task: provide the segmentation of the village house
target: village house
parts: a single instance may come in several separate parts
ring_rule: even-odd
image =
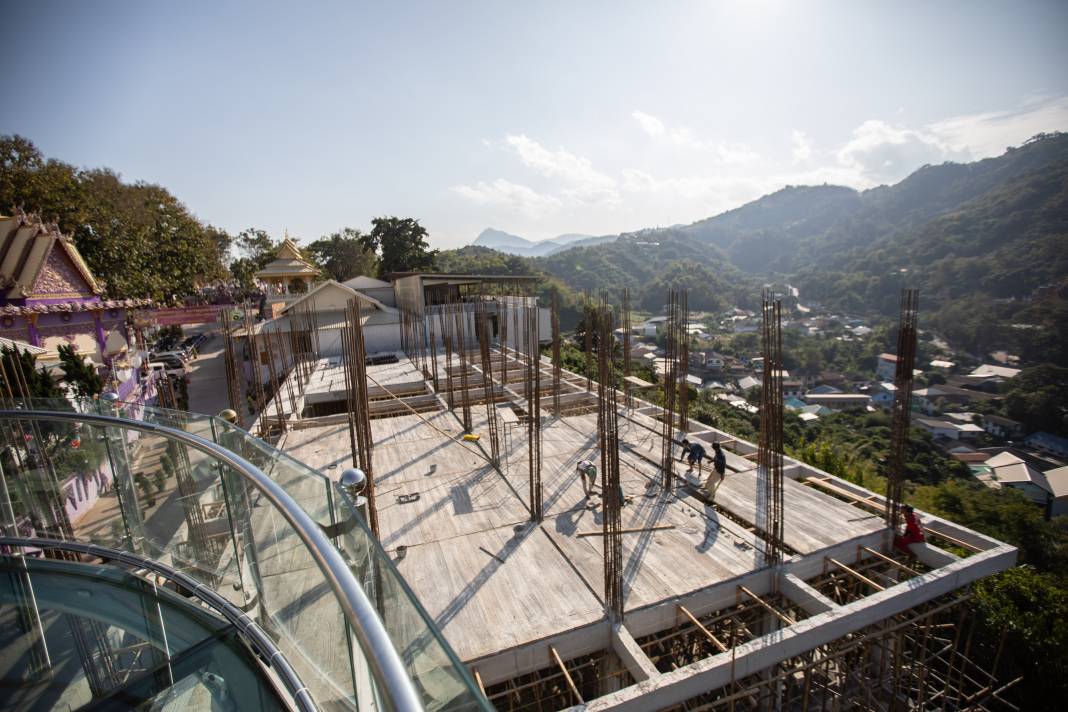
[[[992,480],[1000,487],[1011,487],[1020,491],[1034,503],[1046,510],[1053,495],[1050,486],[1044,474],[1009,452],[1002,452],[986,460],[984,465],[990,468]]]
[[[1049,511],[1049,516],[1068,516],[1068,466],[1063,466],[1043,473],[1049,487],[1052,499],[1051,500]]]
[[[1023,425],[1017,421],[997,415],[982,415],[982,426],[985,431],[995,437],[1003,439],[1010,439],[1018,437],[1023,434]]]

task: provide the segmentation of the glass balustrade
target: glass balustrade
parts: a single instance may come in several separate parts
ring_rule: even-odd
[[[134,428],[128,420],[170,428],[198,436],[244,458],[285,491],[333,540],[384,628],[423,707],[429,710],[492,709],[367,527],[357,502],[328,478],[229,423],[215,417],[119,403],[32,400],[18,403],[0,402],[0,438],[0,524],[7,536],[86,542],[133,553],[163,564],[215,591],[267,631],[320,708],[389,709],[389,699],[375,675],[375,650],[365,650],[330,579],[298,530],[272,500],[246,476],[204,449],[157,430]],[[0,554],[35,554],[24,546],[20,552],[0,547]],[[108,416],[107,420],[89,420],[89,416]]]

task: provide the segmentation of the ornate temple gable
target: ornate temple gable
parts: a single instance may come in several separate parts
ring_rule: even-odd
[[[37,277],[26,297],[33,299],[88,298],[95,296],[95,285],[91,283],[73,257],[71,251],[63,240],[57,238],[38,273]]]
[[[303,262],[307,262],[295,243],[287,236],[275,255],[276,259],[294,259]]]

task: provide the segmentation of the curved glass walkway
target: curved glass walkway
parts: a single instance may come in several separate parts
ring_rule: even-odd
[[[360,498],[336,486],[327,478],[219,418],[100,401],[0,403],[0,709],[242,709],[485,710],[492,709],[363,522]]]

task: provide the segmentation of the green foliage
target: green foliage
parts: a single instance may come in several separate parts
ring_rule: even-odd
[[[973,605],[984,625],[986,638],[998,642],[1003,630],[1005,635],[1002,662],[1025,677],[1015,692],[1023,709],[1031,710],[1060,709],[1065,697],[1068,674],[1068,589],[1063,580],[1029,566],[1021,566],[975,583]]]
[[[74,390],[75,395],[81,398],[91,398],[103,392],[104,388],[104,381],[97,373],[94,365],[74,350],[73,346],[67,345],[60,345],[58,351],[64,375],[62,380]]]
[[[239,250],[241,256],[230,261],[229,269],[232,277],[239,286],[246,291],[251,291],[255,286],[255,273],[263,268],[273,260],[281,243],[273,240],[266,231],[254,228],[248,228],[237,235],[232,244]]]
[[[62,232],[71,235],[94,275],[113,297],[149,297],[166,301],[174,295],[183,295],[224,274],[222,260],[230,240],[225,232],[197,220],[183,204],[161,186],[145,183],[125,184],[117,174],[107,169],[82,169],[51,159],[47,161],[30,141],[19,136],[0,136],[0,212],[6,213],[18,207],[37,214],[44,220],[56,220]]]
[[[61,399],[65,397],[63,391],[43,369],[37,369],[35,356],[26,352],[19,351],[10,347],[5,346],[0,349],[0,356],[3,372],[7,379],[12,382],[11,387],[17,393],[24,390],[14,382],[20,382],[25,385],[25,390],[30,398],[51,399]]]
[[[1004,399],[1004,406],[1007,416],[1023,423],[1029,432],[1043,430],[1064,436],[1068,435],[1068,368],[1048,363],[1025,369],[1007,383]]]
[[[434,269],[437,251],[429,249],[427,230],[416,219],[390,216],[372,219],[372,232],[360,236],[359,241],[368,252],[379,255],[379,276],[386,277],[393,272],[426,271]]]
[[[323,237],[309,244],[306,249],[307,253],[323,271],[323,276],[341,282],[360,275],[375,274],[376,262],[374,253],[366,248],[361,241],[362,235],[359,230],[346,227],[339,231]]]

